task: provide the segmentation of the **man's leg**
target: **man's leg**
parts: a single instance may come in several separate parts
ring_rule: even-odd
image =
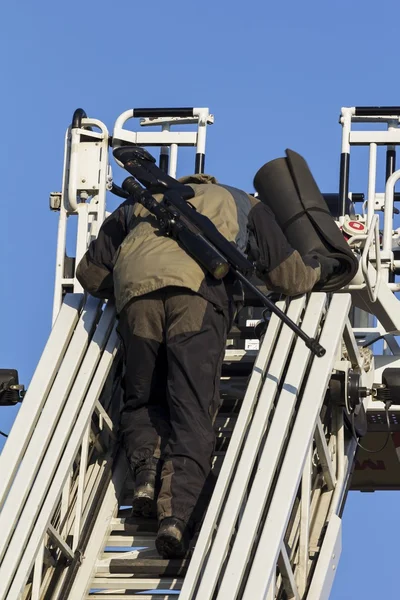
[[[157,540],[157,548],[162,555],[169,557],[182,555],[185,549],[185,539],[176,531],[172,533],[172,528],[190,529],[195,518],[199,518],[205,506],[200,507],[202,492],[210,473],[212,456],[215,440],[213,422],[219,406],[219,389],[221,368],[226,345],[227,319],[223,313],[199,295],[181,289],[169,293],[165,303],[166,317],[166,345],[168,365],[168,401],[170,413],[171,435],[169,442],[169,457],[164,463],[162,473],[162,486],[157,505],[159,519],[161,523]]]
[[[125,359],[125,374],[124,379],[125,403],[121,416],[120,432],[122,443],[125,449],[135,483],[135,489],[133,503],[133,513],[149,515],[153,507],[154,491],[158,469],[161,465],[159,461],[163,448],[169,437],[169,417],[166,402],[166,383],[167,379],[165,347],[163,343],[165,318],[163,302],[160,293],[153,293],[134,300],[121,312],[118,329],[123,344]]]

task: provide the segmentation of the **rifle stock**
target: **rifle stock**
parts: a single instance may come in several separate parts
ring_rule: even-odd
[[[135,180],[132,176],[123,182],[122,188],[149,210],[159,220],[162,229],[165,235],[169,235],[178,241],[189,254],[214,277],[219,280],[226,276],[230,269],[230,265],[228,261],[208,240],[202,233],[197,226],[192,223],[185,217],[182,218],[177,209],[171,210],[164,202],[158,203],[147,190],[143,189]]]

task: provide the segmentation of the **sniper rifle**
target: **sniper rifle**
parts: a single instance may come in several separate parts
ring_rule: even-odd
[[[114,150],[114,156],[132,176],[125,179],[121,188],[113,185],[113,192],[123,197],[131,197],[142,205],[157,218],[162,233],[175,239],[191,256],[217,280],[223,279],[230,272],[258,297],[269,310],[274,313],[303,340],[312,353],[318,357],[323,357],[326,351],[315,338],[310,337],[249,280],[248,275],[254,274],[255,266],[241,251],[221,234],[210,219],[197,211],[190,201],[194,196],[193,189],[169,176],[156,165],[154,157],[140,146],[123,146]],[[152,196],[156,193],[163,193],[163,199],[159,202]]]

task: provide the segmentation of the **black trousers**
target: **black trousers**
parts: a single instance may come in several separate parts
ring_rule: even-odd
[[[125,307],[120,316],[118,330],[123,343],[126,369],[124,379],[125,403],[121,416],[120,434],[128,459],[134,474],[143,469],[159,469],[161,473],[161,488],[158,495],[157,508],[159,520],[172,516],[180,518],[187,523],[199,520],[203,511],[215,440],[213,423],[219,407],[219,385],[228,327],[228,318],[222,311],[199,295],[185,288],[167,287],[155,292],[136,298]]]

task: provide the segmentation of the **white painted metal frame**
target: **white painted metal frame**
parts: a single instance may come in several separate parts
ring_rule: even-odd
[[[338,350],[350,306],[350,297],[335,295],[332,300],[321,335],[320,342],[327,350],[325,356],[318,360],[314,360],[307,382],[301,403],[297,412],[296,419],[279,477],[253,562],[243,596],[243,600],[262,600],[269,586],[272,572],[275,567],[282,541],[306,458],[309,445],[312,441],[312,437]]]
[[[111,175],[110,167],[108,161],[108,150],[109,136],[107,128],[101,121],[95,119],[83,118],[81,128],[68,128],[65,137],[63,177],[57,245],[54,300],[53,307],[53,324],[57,316],[61,306],[65,289],[75,293],[84,291],[75,277],[65,277],[66,242],[68,220],[71,215],[78,215],[78,221],[75,260],[75,267],[79,263],[91,240],[95,238],[105,217],[106,193]],[[88,127],[100,129],[92,132]]]
[[[281,378],[289,353],[294,336],[293,332],[284,326],[279,337],[279,348],[274,353],[247,435],[250,442],[245,444],[231,480],[229,495],[225,498],[224,508],[197,594],[197,598],[211,599],[227,552],[243,500],[247,498],[246,493],[251,474],[268,421],[278,389],[278,384]],[[225,577],[218,592],[218,598],[229,597],[235,597],[228,581],[230,577],[240,576],[236,570],[237,564],[234,560],[235,567],[226,566],[231,576]],[[250,537],[252,530],[248,522],[247,506],[252,506],[254,483],[246,503],[246,510],[241,516],[238,536],[247,528]],[[305,306],[305,297],[292,302],[288,315],[297,323]],[[246,565],[248,553],[244,542],[241,565]],[[262,458],[257,463],[257,473],[263,473]],[[257,516],[259,512],[254,513],[254,507],[251,507],[252,517]],[[261,502],[266,498],[264,489],[261,496]],[[232,553],[240,547],[236,545],[237,536]],[[304,342],[301,350],[305,355],[304,348]],[[271,435],[271,428],[268,434],[268,440]]]
[[[83,295],[74,293],[63,299],[65,290],[82,291],[73,274],[65,278],[67,223],[71,215],[78,216],[75,267],[96,235],[105,215],[106,190],[111,186],[111,171],[108,161],[108,130],[99,120],[83,118],[79,128],[69,128],[66,134],[63,176],[58,236],[57,260],[52,333],[0,460],[2,475],[0,483],[0,525],[2,532],[0,547],[0,599],[19,598],[34,565],[31,592],[32,600],[40,599],[52,577],[48,570],[43,571],[43,565],[49,555],[48,543],[73,563],[80,556],[82,531],[91,513],[91,505],[102,479],[106,463],[110,469],[110,450],[103,446],[105,438],[115,445],[116,439],[109,406],[102,406],[98,399],[118,347],[116,334],[113,328],[115,313],[111,304],[102,312],[101,302],[89,297],[81,314]],[[163,133],[150,133],[151,141],[158,145],[170,144],[170,174],[176,175],[178,145],[194,145],[198,153],[205,154],[206,126],[214,121],[207,109],[194,109],[193,118],[163,119]],[[169,132],[171,125],[197,123],[197,132]],[[68,570],[66,566],[55,587],[60,590]],[[144,120],[142,126],[155,125],[156,119]],[[90,423],[94,414],[98,414],[98,427]],[[91,464],[95,452],[105,457]],[[98,437],[99,426],[102,442]]]
[[[388,331],[397,319],[396,315],[400,314],[399,301],[393,294],[400,291],[400,282],[389,282],[389,272],[399,267],[393,259],[393,247],[397,244],[398,234],[394,229],[393,221],[394,211],[394,187],[400,176],[400,170],[395,171],[387,180],[384,193],[376,192],[377,170],[377,153],[378,145],[384,145],[390,151],[400,145],[399,115],[376,115],[373,108],[370,115],[366,115],[364,110],[362,115],[357,115],[356,107],[342,108],[340,121],[342,125],[342,152],[350,155],[351,147],[360,145],[369,147],[368,186],[368,197],[364,204],[366,213],[367,235],[364,239],[364,249],[361,261],[361,268],[353,283],[348,286],[345,291],[351,290],[357,309],[364,307],[370,314],[370,327],[365,329],[365,336],[374,330],[374,315],[378,320],[378,327],[383,331]],[[369,123],[381,123],[388,127],[386,131],[370,129]],[[384,211],[382,233],[382,239],[380,239],[378,210]],[[352,123],[363,123],[367,130],[352,130]]]
[[[78,219],[75,258],[75,269],[86,251],[91,240],[95,238],[106,215],[106,193],[112,182],[111,167],[108,160],[109,133],[104,123],[96,119],[82,118],[81,128],[68,128],[65,138],[63,177],[57,246],[53,318],[54,323],[60,309],[65,291],[82,292],[82,287],[74,275],[70,277],[65,276],[66,241],[68,220],[71,215],[76,215]],[[133,132],[124,128],[125,123],[133,117],[133,109],[123,112],[116,121],[113,135],[114,147],[121,141],[147,146],[161,146],[165,154],[169,147],[169,173],[172,177],[176,176],[179,146],[194,146],[198,154],[205,155],[206,133],[207,124],[212,124],[214,120],[207,108],[193,108],[193,117],[182,118],[178,117],[151,119],[143,119],[141,125],[145,127],[162,125],[162,132]],[[197,130],[193,132],[183,131],[170,131],[171,127],[184,124],[197,124]]]
[[[190,600],[195,597],[196,588],[203,574],[204,563],[207,559],[210,547],[225,500],[228,489],[236,467],[251,418],[253,409],[257,402],[263,386],[266,370],[278,339],[282,324],[277,317],[273,315],[254,365],[253,371],[231,440],[228,451],[222,466],[204,522],[197,542],[196,547],[180,596],[180,600]],[[284,309],[282,303],[279,308]]]
[[[218,598],[230,597],[235,598],[243,579],[245,569],[251,553],[264,508],[266,502],[272,489],[272,483],[289,432],[289,428],[295,406],[308,363],[311,354],[298,339],[291,357],[288,371],[285,377],[283,387],[278,399],[273,418],[258,464],[257,472],[253,482],[244,513],[239,527],[225,572],[223,581],[219,589]],[[302,325],[302,329],[312,337],[316,336],[321,314],[325,305],[325,294],[313,294],[308,305]],[[270,370],[267,376],[267,381],[264,385],[263,394],[266,389]],[[272,377],[279,379],[272,370]],[[280,337],[279,346],[282,342],[283,332]]]
[[[0,522],[4,536],[1,541],[3,560],[0,566],[0,598],[10,600],[19,598],[46,533],[51,524],[51,520],[57,508],[64,485],[79,451],[81,455],[81,464],[78,478],[74,532],[72,547],[68,548],[60,537],[57,545],[68,554],[73,555],[79,544],[83,510],[88,447],[88,426],[113,361],[118,345],[117,335],[114,328],[115,312],[112,305],[107,306],[89,343],[98,315],[99,301],[89,298],[84,311],[77,325],[46,402],[37,421],[36,427],[27,446],[0,515]],[[53,530],[53,540],[56,535]]]
[[[69,594],[71,599],[84,600],[90,588],[96,563],[99,553],[105,545],[110,531],[112,520],[116,515],[118,507],[118,501],[124,485],[128,470],[125,458],[120,454],[116,460],[113,476],[111,478],[111,469],[109,469],[109,479],[107,490],[90,537],[87,544],[83,561],[81,566],[75,578]]]
[[[380,247],[379,220],[378,215],[373,215],[371,220],[370,227],[365,243],[361,260],[361,266],[368,292],[371,302],[375,303],[378,296],[379,289],[382,279],[381,254]],[[375,255],[376,275],[375,282],[372,284],[369,276],[370,272],[368,268],[369,255],[371,247],[374,242]]]
[[[328,514],[335,516],[343,498],[351,459],[345,461],[345,449],[334,433],[328,445],[319,415],[332,369],[341,351],[342,334],[348,325],[349,295],[335,295],[328,308],[320,340],[328,351],[322,359],[313,359],[299,339],[289,354],[291,334],[273,318],[261,347],[232,437],[180,596],[182,600],[211,600],[273,598],[283,584],[290,597],[302,599],[310,584],[311,523],[320,523],[320,536]],[[305,306],[302,328],[314,336],[324,315],[326,299],[324,294],[312,294],[307,304],[304,297],[290,302],[289,313],[297,322]],[[315,491],[321,490],[322,484],[313,484],[312,461],[314,438],[318,460],[322,467],[322,474],[328,487],[320,507],[315,502]],[[301,500],[291,539],[292,549],[289,553],[283,540],[300,480]],[[355,341],[348,330],[346,342],[351,355]],[[330,544],[331,535],[324,541],[321,551]],[[280,578],[274,579],[277,565],[280,570]],[[256,469],[249,479],[257,456]],[[324,579],[323,586],[328,587],[328,582]],[[281,392],[275,397],[278,386]]]
[[[102,312],[101,302],[89,297],[81,314],[83,295],[74,293],[63,298],[65,290],[82,291],[72,273],[67,279],[64,275],[68,218],[72,215],[78,216],[75,267],[97,233],[105,215],[106,192],[111,183],[111,171],[108,162],[108,130],[99,120],[83,118],[80,128],[69,128],[66,133],[62,191],[59,224],[53,322],[53,330],[0,460],[2,475],[0,483],[0,525],[2,532],[0,547],[0,599],[19,598],[34,564],[31,592],[31,600],[38,600],[51,580],[49,571],[43,571],[43,565],[49,555],[47,544],[52,545],[72,563],[81,553],[81,533],[91,513],[91,505],[102,479],[105,464],[110,465],[110,452],[98,437],[92,415],[97,414],[100,431],[113,445],[116,440],[109,406],[102,406],[98,399],[118,347],[116,334],[113,325],[115,317],[114,308],[110,305]],[[214,121],[207,109],[194,109],[194,118],[163,119],[163,138],[158,132],[150,135],[157,146],[170,142],[170,172],[173,176],[176,171],[178,146],[188,144],[196,147],[198,153],[204,154],[206,126]],[[197,132],[173,132],[174,139],[167,139],[171,125],[197,123]],[[93,452],[102,453],[106,462],[91,464]],[[57,589],[61,589],[68,567],[57,581]],[[144,120],[142,126],[155,125],[156,119]],[[88,571],[83,568],[81,577]]]
[[[43,352],[34,374],[23,402],[19,410],[14,423],[0,457],[0,510],[4,504],[17,471],[23,459],[28,445],[30,441],[55,378],[68,348],[79,318],[80,309],[83,299],[82,295],[77,294],[66,297]]]
[[[392,116],[380,117],[372,116],[355,116],[355,107],[350,108],[342,108],[341,118],[342,130],[342,152],[350,154],[351,146],[361,145],[369,147],[368,189],[367,208],[367,229],[374,227],[373,220],[375,213],[377,193],[376,193],[377,159],[377,145],[385,145],[391,148],[400,145],[400,138],[399,119]],[[376,250],[376,260],[379,254],[387,272],[393,265],[393,255],[392,251],[393,241],[393,225],[394,187],[400,176],[400,169],[391,175],[386,183],[383,206],[384,214],[382,244],[375,242]],[[381,122],[387,124],[387,131],[379,131],[373,130],[365,131],[351,130],[352,122]],[[382,245],[381,253],[376,249]],[[386,276],[386,284],[389,277]]]
[[[361,360],[347,316],[350,305],[348,294],[334,295],[325,315],[328,300],[323,293],[293,300],[285,307],[289,315],[314,337],[322,326],[321,343],[328,351],[322,359],[313,358],[300,340],[295,341],[293,333],[273,315],[261,346],[230,443],[180,596],[182,600],[274,599],[283,587],[291,598],[313,600],[328,598],[340,553],[341,509],[357,444],[345,439],[342,409],[334,408],[335,426],[329,432],[320,417],[328,379],[340,356],[343,336],[352,366],[361,368]],[[123,457],[119,457],[112,477],[111,468],[116,438],[109,404],[102,405],[98,400],[119,347],[114,326],[114,308],[89,297],[80,317],[82,294],[73,294],[60,303],[66,284],[79,291],[76,281],[63,278],[67,219],[70,214],[78,215],[76,260],[80,259],[104,218],[106,190],[111,181],[108,160],[108,132],[100,121],[82,119],[82,128],[67,131],[54,306],[55,325],[0,460],[0,531],[0,600],[18,600],[32,571],[31,600],[40,600],[51,579],[50,569],[43,571],[52,546],[75,566],[82,561],[75,577],[67,565],[57,583],[57,593],[71,575],[70,598],[87,598],[99,552],[110,531],[127,470]],[[375,213],[377,144],[400,144],[400,131],[390,126],[388,132],[351,132],[355,109],[343,109],[343,151],[350,152],[350,145],[361,144],[370,146],[367,216],[368,229],[361,266],[367,286],[352,286],[355,294],[368,290],[366,303],[388,329],[400,329],[398,302],[382,275],[381,257],[387,272],[392,262],[393,196],[400,169],[387,181],[382,252],[380,248],[378,217]],[[169,147],[169,173],[175,177],[178,146],[195,146],[204,155],[206,125],[213,121],[207,109],[194,109],[194,118],[143,119],[142,127],[161,125],[162,132],[130,132],[123,127],[133,111],[123,113],[115,123],[114,140]],[[82,540],[82,533],[91,518],[95,496],[105,484],[106,492],[90,536]],[[172,132],[170,126],[198,122],[198,132]],[[370,262],[369,253],[375,243],[376,271]],[[85,184],[91,188],[94,197],[88,204]],[[327,525],[321,548],[315,542]],[[316,570],[310,577],[311,554],[316,562]],[[100,127],[101,133],[87,130],[86,126]],[[112,581],[105,586],[113,594]]]
[[[115,123],[113,133],[113,147],[117,147],[122,142],[136,144],[143,146],[162,146],[165,155],[169,147],[169,163],[168,174],[172,177],[176,177],[177,170],[178,152],[178,147],[195,147],[197,154],[205,155],[206,137],[207,124],[211,124],[215,121],[213,117],[209,112],[209,108],[193,108],[193,117],[173,117],[145,118],[141,120],[140,125],[144,127],[162,126],[162,132],[136,131],[132,131],[125,128],[127,121],[134,118],[134,109],[127,110],[118,117]],[[197,131],[171,131],[171,127],[185,124],[197,124]]]

